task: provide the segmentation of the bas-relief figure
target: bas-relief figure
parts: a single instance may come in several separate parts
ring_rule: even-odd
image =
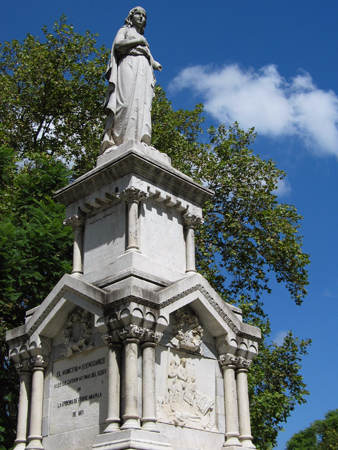
[[[176,321],[176,325],[173,326],[176,330],[176,334],[171,341],[174,348],[200,354],[202,357],[203,351],[201,347],[202,344],[203,330],[199,323],[199,318],[195,315],[189,310],[183,309],[178,309],[175,315]]]
[[[215,431],[216,429],[212,414],[215,406],[215,400],[197,389],[196,382],[195,368],[192,360],[182,357],[181,358],[173,357],[170,362],[168,370],[166,395],[165,399],[160,396],[157,398],[158,422],[165,422],[180,426],[187,426],[193,428]],[[190,363],[189,370],[187,366],[188,362]]]
[[[152,57],[147,40],[143,37],[147,16],[145,10],[140,7],[135,7],[129,13],[124,25],[118,32],[113,43],[110,57],[105,77],[110,82],[104,108],[108,116],[101,146],[101,155],[109,148],[115,147],[129,141],[131,139],[150,145],[152,128],[151,123],[151,109],[154,92],[155,79],[153,70],[162,70],[162,66]]]

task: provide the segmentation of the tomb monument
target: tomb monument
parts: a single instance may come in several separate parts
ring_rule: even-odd
[[[170,158],[151,146],[151,120],[138,109],[141,101],[152,102],[153,70],[162,68],[153,58],[143,34],[146,21],[145,11],[138,6],[131,11],[115,39],[108,68],[107,125],[96,167],[56,193],[56,199],[66,206],[65,225],[74,229],[73,272],[63,276],[41,305],[27,312],[25,324],[6,333],[11,355],[20,375],[20,396],[15,450],[174,450],[236,450],[254,447],[251,436],[247,373],[258,350],[260,330],[243,322],[240,309],[224,302],[195,267],[195,227],[202,222],[202,207],[213,193],[172,167]],[[118,85],[127,79],[135,106],[122,104],[124,86]]]

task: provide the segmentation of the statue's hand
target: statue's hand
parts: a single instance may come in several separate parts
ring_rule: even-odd
[[[148,47],[149,49],[149,45],[147,41],[144,37],[140,37],[139,41],[139,45]]]
[[[155,62],[154,60],[153,65],[154,70],[162,71],[162,65],[156,61]]]

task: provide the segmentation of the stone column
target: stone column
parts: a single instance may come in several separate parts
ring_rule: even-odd
[[[158,432],[157,424],[156,405],[156,389],[155,366],[155,352],[156,346],[163,334],[147,330],[144,343],[142,345],[143,355],[142,394],[142,417],[141,421],[143,430]]]
[[[148,194],[132,186],[123,191],[120,195],[121,198],[124,198],[127,203],[128,209],[128,218],[127,247],[127,251],[139,251],[139,210],[139,202],[144,199],[148,197]]]
[[[226,354],[220,355],[219,361],[223,371],[224,385],[225,405],[226,427],[226,440],[222,448],[226,448],[230,446],[241,446],[239,439],[238,409],[236,386],[236,376],[235,372],[238,359],[233,354]]]
[[[255,449],[256,448],[252,442],[249,401],[247,373],[252,361],[246,359],[242,357],[239,357],[237,365],[237,387],[238,401],[239,421],[240,441],[244,447]]]
[[[186,273],[192,272],[196,272],[195,259],[195,226],[199,224],[203,223],[203,219],[197,216],[190,213],[187,213],[182,216],[185,225],[186,241]]]
[[[73,269],[71,273],[72,276],[77,277],[81,276],[83,273],[83,235],[85,223],[85,216],[81,215],[75,215],[70,218],[66,219],[62,224],[73,227],[74,232],[73,255]]]
[[[31,371],[29,367],[29,362],[30,361],[26,360],[16,364],[16,368],[20,376],[20,391],[18,411],[17,428],[17,434],[15,442],[16,446],[15,446],[14,450],[25,450],[26,446],[27,438],[28,418],[29,408],[29,402],[31,387],[31,379],[32,375]]]
[[[43,450],[44,448],[42,444],[42,418],[43,400],[44,378],[44,371],[48,364],[44,357],[40,355],[38,355],[31,359],[30,366],[33,372],[32,379],[31,404],[30,407],[30,422],[28,442],[27,450]]]
[[[120,336],[125,339],[125,411],[123,418],[124,423],[121,429],[131,429],[140,428],[140,417],[138,413],[137,403],[138,393],[138,378],[137,367],[138,345],[143,334],[144,330],[135,325],[130,325],[128,330],[120,331]]]
[[[108,370],[109,375],[108,390],[108,417],[106,420],[107,426],[103,433],[109,433],[120,429],[120,372],[121,352],[122,344],[119,340],[117,333],[112,333],[104,336],[104,339],[109,347],[109,366]]]

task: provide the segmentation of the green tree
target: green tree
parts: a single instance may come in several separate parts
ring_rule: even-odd
[[[100,107],[106,90],[103,78],[108,52],[106,48],[96,49],[94,36],[87,32],[84,36],[78,35],[63,17],[50,33],[44,26],[44,41],[29,35],[23,43],[15,41],[0,46],[0,118],[3,124],[0,166],[1,260],[0,301],[3,308],[1,323],[1,355],[7,387],[0,394],[6,399],[0,412],[0,424],[5,430],[3,435],[8,449],[13,439],[14,408],[12,403],[17,378],[8,360],[4,334],[5,330],[21,324],[26,310],[40,304],[62,274],[70,269],[71,231],[62,227],[64,208],[53,201],[53,191],[94,167],[105,118]],[[203,106],[198,104],[192,111],[180,110],[174,111],[163,90],[157,86],[153,110],[153,146],[172,157],[173,166],[214,190],[215,196],[204,208],[205,223],[196,232],[198,269],[227,302],[241,306],[245,321],[261,327],[264,337],[257,360],[250,370],[250,387],[253,433],[260,450],[272,448],[282,424],[290,414],[296,403],[302,403],[307,392],[300,373],[300,362],[309,342],[300,340],[289,333],[280,347],[270,342],[270,326],[261,298],[263,294],[271,292],[270,278],[275,275],[278,282],[284,283],[292,299],[299,305],[306,293],[308,256],[302,252],[302,237],[297,233],[301,218],[293,206],[279,203],[274,191],[285,173],[278,169],[273,161],[264,161],[251,150],[255,137],[254,130],[242,131],[237,123],[227,130],[223,125],[209,130],[209,144],[202,142]]]
[[[13,443],[15,432],[17,395],[19,391],[18,378],[13,364],[8,358],[8,350],[5,340],[5,331],[24,323],[25,312],[41,303],[52,287],[71,267],[72,238],[70,230],[62,225],[62,218],[64,214],[64,206],[53,202],[52,193],[69,181],[69,172],[62,163],[46,155],[19,168],[14,163],[14,153],[4,147],[0,147],[0,178],[2,182],[0,189],[1,202],[0,207],[0,304],[1,315],[0,322],[0,358],[2,370],[0,372],[0,449],[10,449]]]
[[[322,420],[317,420],[305,429],[293,435],[286,445],[286,450],[338,450],[338,409],[327,412]]]

